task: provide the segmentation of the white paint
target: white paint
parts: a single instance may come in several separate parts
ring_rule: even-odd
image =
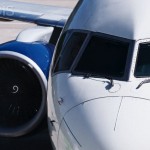
[[[120,81],[114,80],[114,88],[117,88],[114,93],[109,91],[111,90],[106,88],[110,81],[107,79],[96,78],[83,79],[83,77],[73,76],[69,76],[71,75],[66,73],[62,73],[55,76],[49,81],[48,86],[49,86],[48,95],[53,95],[48,98],[48,103],[49,117],[53,114],[54,120],[57,120],[58,129],[52,130],[53,134],[52,139],[56,138],[55,145],[58,150],[65,150],[66,146],[70,145],[70,147],[78,147],[79,150],[91,150],[92,148],[95,150],[103,149],[110,150],[141,150],[143,145],[144,150],[150,150],[150,145],[149,141],[150,137],[150,121],[149,117],[150,111],[150,93],[148,89],[150,88],[150,83],[143,84],[141,88],[137,89],[136,88],[143,79],[135,79],[129,82]],[[61,121],[64,116],[64,118],[78,142],[70,136],[70,131],[63,126]],[[63,98],[63,102],[61,106],[58,104],[57,100],[59,97]],[[50,103],[54,103],[54,108],[52,109]],[[81,144],[81,148],[78,143],[79,142]],[[113,86],[111,91],[114,91]],[[119,91],[118,88],[118,84],[119,86]]]
[[[128,98],[123,98],[122,103],[121,102],[121,98],[113,98],[109,97],[111,98],[98,99],[94,101],[89,102],[79,106],[68,113],[65,118],[71,128],[72,131],[80,142],[82,146],[81,150],[92,150],[90,149],[99,150],[142,150],[140,149],[146,150],[150,150],[149,138],[150,140],[150,116],[149,118],[150,110],[150,101],[140,99]]]
[[[116,36],[123,37],[128,39],[132,39],[136,40],[141,39],[150,38],[150,21],[149,17],[150,11],[149,7],[150,5],[150,1],[148,0],[92,0],[84,0],[82,4],[79,9],[75,15],[75,16],[69,27],[69,29],[76,29],[89,30],[91,31],[104,33]]]
[[[129,81],[122,81],[114,80],[114,86],[109,89],[107,87],[111,84],[110,80],[99,78],[91,78],[83,79],[85,78],[73,75],[72,77],[70,73],[60,73],[49,79],[48,86],[48,114],[49,118],[53,118],[57,123],[50,129],[52,140],[57,150],[65,150],[68,148],[72,149],[76,147],[79,150],[140,150],[150,150],[150,145],[149,141],[150,137],[150,91],[149,93],[150,83],[144,84],[138,89],[136,89],[139,84],[147,78],[135,78],[134,73],[138,51],[139,43],[150,41],[150,21],[149,17],[150,11],[149,7],[150,3],[148,0],[93,0],[95,1],[88,0],[84,0],[74,17],[68,29],[78,29],[109,34],[115,36],[136,40],[133,57],[131,62],[131,67]],[[56,100],[63,98],[63,102],[60,106]],[[64,123],[64,119],[68,125],[67,129]]]
[[[29,43],[38,41],[46,43],[49,43],[49,41],[53,32],[54,28],[52,27],[47,27],[37,26],[32,28],[26,29],[19,34],[16,40],[20,42],[25,42]]]

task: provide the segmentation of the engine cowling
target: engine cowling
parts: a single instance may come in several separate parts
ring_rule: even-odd
[[[45,44],[39,42],[27,43],[15,41],[11,41],[0,46],[0,135],[8,137],[16,137],[21,136],[28,133],[34,129],[40,122],[43,118],[46,113],[46,108],[47,86],[47,82],[49,71],[51,61],[54,48],[54,46]]]

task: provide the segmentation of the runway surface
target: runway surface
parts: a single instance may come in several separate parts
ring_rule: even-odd
[[[15,138],[6,138],[0,137],[0,150],[52,150],[49,134],[48,136],[47,121],[47,119],[45,118],[43,122],[41,124],[35,131],[28,135],[23,137]],[[11,21],[13,22],[0,22],[0,43],[3,43],[12,40],[14,40],[18,34],[18,33],[24,29],[35,26],[34,24],[25,23],[16,21]],[[49,5],[60,6],[73,8],[77,2],[77,0],[36,0],[16,0],[14,1],[19,1],[26,2],[42,4]]]

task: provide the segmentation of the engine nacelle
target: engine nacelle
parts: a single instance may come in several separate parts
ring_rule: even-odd
[[[0,45],[0,136],[13,137],[21,136],[28,133],[34,129],[40,122],[43,118],[46,112],[47,83],[50,65],[54,48],[54,46],[50,44],[46,44],[42,42],[24,42],[16,40]]]

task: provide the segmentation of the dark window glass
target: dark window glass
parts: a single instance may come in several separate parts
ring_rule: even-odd
[[[146,44],[140,44],[139,49],[139,51],[137,61],[135,72],[135,76],[139,77],[150,76],[150,44],[146,43],[148,44],[144,43]]]
[[[54,45],[56,45],[57,42],[62,31],[62,28],[56,27],[55,27],[49,42]]]
[[[129,43],[122,42],[108,39],[105,39],[97,36],[93,36],[95,37],[92,37],[84,52],[79,61],[75,69],[75,72],[85,73],[98,75],[102,76],[113,77],[123,77],[125,70],[126,63],[128,50],[129,46]]]
[[[85,39],[87,34],[83,33],[76,32],[75,34],[74,32],[68,41],[61,54],[60,55],[60,56],[58,61],[54,72],[63,71],[69,70],[79,51]]]
[[[53,71],[55,66],[61,51],[66,43],[66,40],[67,42],[69,35],[70,37],[71,31],[68,31],[64,33],[61,37],[56,48],[56,50],[54,58],[53,69],[52,69]]]

